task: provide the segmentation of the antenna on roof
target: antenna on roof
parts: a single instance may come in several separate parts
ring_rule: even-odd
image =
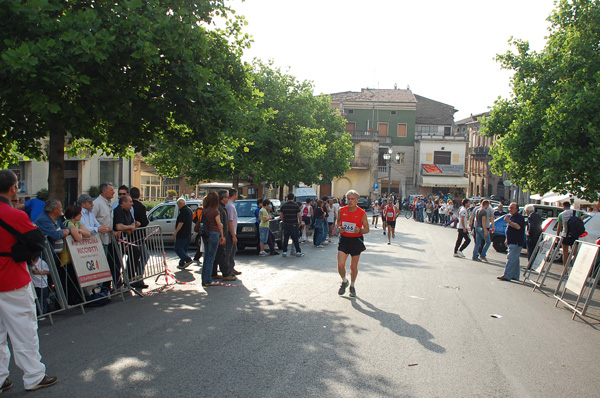
[[[407,90],[410,90],[410,86],[408,84],[407,86]]]
[[[394,87],[394,89],[397,90],[397,85],[395,82]]]

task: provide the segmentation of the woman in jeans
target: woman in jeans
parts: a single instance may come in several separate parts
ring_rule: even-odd
[[[202,278],[202,285],[205,287],[218,285],[218,283],[214,282],[211,277],[214,261],[219,244],[225,244],[225,239],[223,231],[223,226],[220,219],[220,214],[218,209],[219,201],[219,195],[215,192],[211,192],[204,198],[203,205],[203,214],[207,220],[209,235],[208,239],[203,239],[205,245],[204,249],[205,253],[205,257],[201,272]]]
[[[325,239],[326,233],[325,225],[326,221],[326,212],[323,207],[323,201],[318,199],[316,209],[314,213],[315,221],[313,238],[313,242],[316,247],[323,247],[322,243]]]

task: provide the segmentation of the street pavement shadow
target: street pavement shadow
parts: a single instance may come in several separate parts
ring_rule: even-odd
[[[423,347],[431,351],[442,354],[446,352],[445,348],[431,341],[435,337],[428,331],[420,325],[411,324],[404,320],[400,315],[393,313],[381,310],[365,300],[358,297],[352,298],[343,297],[351,301],[353,308],[362,313],[380,322],[382,326],[402,337],[407,337],[416,339]]]
[[[333,310],[314,309],[294,301],[266,298],[244,286],[242,280],[234,287],[210,287],[206,295],[198,285],[180,285],[167,292],[142,298],[131,297],[81,315],[72,311],[53,326],[44,326],[39,329],[43,359],[50,374],[59,376],[59,384],[35,393],[37,397],[76,396],[96,397],[115,396],[156,397],[284,397],[291,396],[308,397],[341,396],[349,392],[362,396],[409,397],[413,396],[402,381],[388,375],[374,375],[361,363],[360,346],[350,338],[362,333],[365,329],[353,323],[348,316]],[[20,379],[23,373],[11,363],[11,378],[16,384],[10,396],[24,396]],[[183,278],[192,277],[195,269],[176,273]],[[425,334],[410,325],[409,334]]]

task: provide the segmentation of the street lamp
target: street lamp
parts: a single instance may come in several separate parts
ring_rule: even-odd
[[[387,164],[388,174],[388,196],[387,194],[388,200],[389,200],[391,193],[391,162],[393,150],[389,147],[387,152],[383,154],[383,157]],[[395,157],[397,163],[400,159],[400,154],[396,152]]]

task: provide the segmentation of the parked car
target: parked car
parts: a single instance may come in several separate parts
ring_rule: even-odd
[[[237,244],[238,250],[243,250],[247,247],[255,247],[259,250],[259,236],[258,227],[256,223],[255,210],[257,207],[256,200],[250,199],[245,200],[238,200],[234,202],[237,212],[238,217],[237,236],[238,242]],[[273,218],[269,222],[271,231],[274,233],[277,246],[280,248],[282,247],[282,222],[278,213],[272,211]]]
[[[585,234],[579,239],[586,242],[597,244],[596,243],[600,237],[600,213],[586,213],[583,220],[586,230]],[[553,217],[545,220],[542,225],[542,230],[544,233],[555,234],[557,233],[558,225],[558,217]],[[557,254],[555,261],[559,261],[562,262],[562,247]]]
[[[279,212],[281,205],[281,201],[278,199],[270,199],[271,203],[271,205],[273,212],[278,213],[280,213]]]
[[[176,221],[179,211],[176,201],[168,201],[157,205],[148,212],[149,225],[156,225],[161,227],[161,233],[165,246],[173,246],[175,240],[172,236],[176,228]],[[186,203],[193,213],[202,204],[202,200],[187,200]],[[193,230],[194,224],[192,224],[192,237],[191,241],[196,245],[198,245],[199,236]]]
[[[370,203],[368,197],[364,196],[360,196],[358,201],[357,206],[367,211],[370,209]]]

